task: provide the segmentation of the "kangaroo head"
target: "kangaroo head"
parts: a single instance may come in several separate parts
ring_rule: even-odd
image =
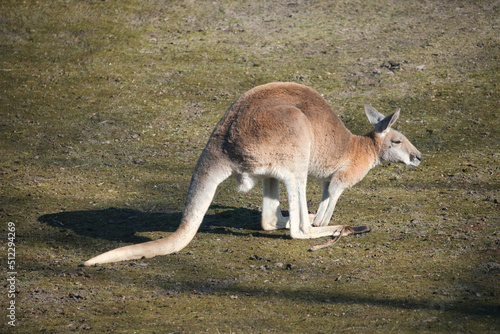
[[[392,126],[399,116],[400,111],[399,109],[394,113],[386,117],[374,108],[368,105],[365,105],[365,112],[369,120],[375,127],[374,134],[382,139],[382,143],[379,154],[380,159],[384,161],[403,163],[407,165],[418,166],[422,159],[421,154],[403,134],[391,128]]]

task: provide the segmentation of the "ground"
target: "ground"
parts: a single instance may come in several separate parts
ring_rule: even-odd
[[[3,1],[0,6],[0,136],[2,282],[0,331],[23,333],[93,332],[98,333],[327,333],[414,332],[492,333],[500,331],[499,143],[500,77],[500,3],[496,1],[409,1],[405,0],[331,1],[79,1]],[[320,91],[352,132],[360,135],[371,130],[363,111],[364,102],[387,114],[402,108],[397,126],[423,154],[424,161],[418,168],[385,163],[372,170],[363,181],[344,193],[337,206],[334,223],[372,226],[373,233],[343,238],[335,246],[311,253],[306,249],[329,239],[291,240],[287,231],[269,232],[260,231],[260,186],[247,194],[237,193],[233,179],[221,185],[196,239],[180,253],[150,259],[82,268],[82,262],[114,247],[164,237],[177,228],[193,168],[215,124],[238,96],[256,85],[274,81],[295,81]],[[308,187],[309,210],[316,211],[322,193],[318,184],[311,181]],[[15,328],[8,323],[13,313]],[[6,309],[14,302],[15,312]]]

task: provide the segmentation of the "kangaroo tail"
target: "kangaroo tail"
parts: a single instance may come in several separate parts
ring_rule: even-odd
[[[191,240],[193,239],[214,196],[218,185],[232,174],[230,170],[219,161],[213,161],[205,148],[205,150],[200,157],[192,178],[181,222],[179,228],[172,234],[165,238],[139,244],[122,247],[107,252],[97,256],[85,262],[84,265],[89,266],[100,263],[116,262],[135,259],[146,258],[150,258],[159,255],[164,255],[179,251],[188,245]]]

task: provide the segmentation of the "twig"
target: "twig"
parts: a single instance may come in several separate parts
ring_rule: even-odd
[[[330,240],[324,244],[321,245],[317,245],[310,248],[309,251],[314,251],[332,246],[333,245],[339,241],[344,231],[345,227],[344,225],[339,235]]]

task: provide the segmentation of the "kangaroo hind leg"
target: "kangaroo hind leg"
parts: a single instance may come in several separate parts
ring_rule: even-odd
[[[287,217],[283,217],[281,210],[279,199],[279,180],[272,178],[265,178],[262,180],[263,192],[262,217],[261,223],[263,230],[269,230],[284,229],[289,227],[289,221]]]
[[[307,209],[306,192],[306,178],[300,178],[294,179],[286,180],[290,206],[290,229],[291,237],[295,239],[309,239],[330,236],[347,235],[349,232],[344,231],[344,225],[326,226],[311,226],[310,219]],[[333,207],[327,207],[324,218],[330,211],[333,212]],[[336,202],[340,193],[336,197],[335,195],[329,200]]]

